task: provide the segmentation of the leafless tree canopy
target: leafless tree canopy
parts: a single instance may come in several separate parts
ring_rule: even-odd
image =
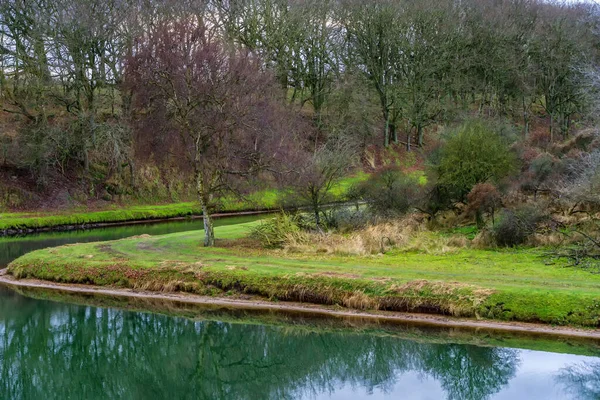
[[[286,126],[285,108],[278,104],[278,91],[270,74],[261,69],[260,60],[250,52],[236,49],[223,43],[214,29],[209,29],[201,19],[191,17],[161,22],[155,26],[147,36],[136,41],[126,69],[126,80],[134,95],[134,105],[139,126],[136,139],[140,152],[162,161],[170,161],[193,172],[199,199],[206,217],[207,233],[212,231],[209,215],[215,198],[234,188],[235,178],[244,178],[270,168],[287,153],[292,139],[291,124]],[[207,245],[212,245],[212,238],[207,238]]]

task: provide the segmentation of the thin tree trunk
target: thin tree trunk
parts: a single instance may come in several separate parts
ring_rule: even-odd
[[[529,115],[526,104],[525,96],[523,96],[522,99],[523,112],[524,130],[524,136],[526,140],[529,136]]]
[[[385,118],[384,138],[384,146],[385,148],[389,147],[389,115],[386,115]]]
[[[389,125],[390,137],[394,144],[397,144],[398,142],[398,137],[397,133],[396,126],[394,123],[390,123]]]
[[[550,143],[553,143],[554,139],[554,118],[552,114],[550,116]]]
[[[197,192],[203,215],[204,229],[205,234],[204,239],[204,247],[210,247],[214,246],[215,237],[214,236],[214,230],[212,218],[209,211],[208,206],[207,195],[206,197],[204,182],[202,174],[200,172],[196,172],[196,178]]]
[[[204,247],[213,247],[215,242],[214,231],[213,221],[208,209],[207,205],[201,200],[202,205],[203,219],[205,235],[204,238]]]
[[[313,206],[315,217],[315,222],[317,230],[321,230],[320,215],[320,211],[318,205],[313,205]]]
[[[420,123],[417,127],[418,146],[419,147],[423,147],[423,128],[421,124]]]
[[[87,143],[84,143],[84,148],[83,152],[84,160],[84,170],[87,176],[88,175],[89,175],[90,168],[89,153]]]
[[[130,179],[130,184],[133,190],[136,191],[135,166],[134,162],[131,158],[129,161]]]
[[[563,138],[563,140],[566,140],[568,138],[569,134],[569,122],[570,118],[568,116],[562,115],[561,116],[561,131]]]
[[[483,228],[484,227],[484,223],[483,216],[481,210],[476,210],[476,224],[479,229]]]

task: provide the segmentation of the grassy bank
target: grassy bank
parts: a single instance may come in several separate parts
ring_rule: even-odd
[[[201,212],[197,204],[191,203],[183,203],[160,205],[134,206],[87,212],[85,211],[74,211],[54,213],[40,213],[0,214],[0,230],[17,229],[37,229],[64,226],[75,225],[79,226],[100,223],[107,223],[139,220],[158,219],[193,215]]]
[[[140,237],[110,242],[73,245],[33,252],[18,259],[9,266],[9,271],[18,278],[35,278],[59,282],[104,285],[162,291],[179,291],[218,296],[245,294],[257,295],[274,301],[288,300],[337,305],[352,308],[424,312],[457,316],[592,327],[600,327],[600,276],[566,266],[566,262],[558,260],[550,265],[539,250],[516,250],[492,251],[465,249],[451,254],[441,255],[397,251],[377,256],[340,256],[324,254],[308,255],[269,251],[250,246],[243,238],[253,223],[216,228],[221,247],[207,249],[200,246],[203,232],[188,232],[152,237]]]
[[[102,223],[111,223],[144,220],[148,220],[200,215],[202,211],[196,202],[185,202],[181,203],[157,205],[114,206],[106,210],[90,211],[82,209],[49,213],[45,212],[13,213],[0,213],[0,232],[10,230],[33,230],[65,226],[81,226]],[[254,192],[242,200],[236,197],[227,197],[222,200],[220,212],[237,212],[257,210],[272,210],[278,207],[279,192],[273,189]],[[368,175],[362,173],[340,181],[332,190],[332,195],[334,199],[342,200],[348,188],[353,184],[365,179]]]

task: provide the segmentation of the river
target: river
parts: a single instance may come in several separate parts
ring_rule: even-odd
[[[59,294],[53,292],[29,290],[21,293],[0,285],[0,399],[365,399],[584,399],[600,399],[600,343],[562,339],[536,338],[395,324],[384,325],[340,318],[330,319],[271,312],[247,311],[163,303]],[[5,264],[16,256],[37,248],[75,242],[112,239],[141,234],[159,234],[200,228],[202,221],[181,221],[166,223],[107,228],[81,232],[49,233],[21,238],[0,239],[0,262]],[[236,223],[249,220],[245,218],[219,221],[223,223]]]

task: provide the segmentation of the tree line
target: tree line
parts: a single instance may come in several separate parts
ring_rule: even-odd
[[[6,130],[0,134],[4,167],[26,170],[43,186],[53,173],[74,177],[115,189],[115,185],[134,188],[144,165],[174,168],[192,177],[198,198],[205,210],[207,232],[211,232],[210,207],[223,191],[238,191],[255,176],[275,178],[283,172],[297,174],[291,181],[303,183],[308,200],[319,203],[322,192],[347,165],[327,161],[334,157],[352,160],[366,145],[402,145],[408,150],[427,146],[427,130],[435,125],[452,123],[465,114],[508,118],[521,124],[523,137],[529,137],[532,120],[540,115],[548,120],[549,140],[566,139],[574,128],[589,121],[597,104],[598,10],[589,3],[568,4],[531,0],[323,0],[290,1],[286,0],[75,0],[6,0],[0,6],[0,103]],[[91,185],[91,195],[99,195],[97,186]],[[213,244],[208,234],[206,244]]]

